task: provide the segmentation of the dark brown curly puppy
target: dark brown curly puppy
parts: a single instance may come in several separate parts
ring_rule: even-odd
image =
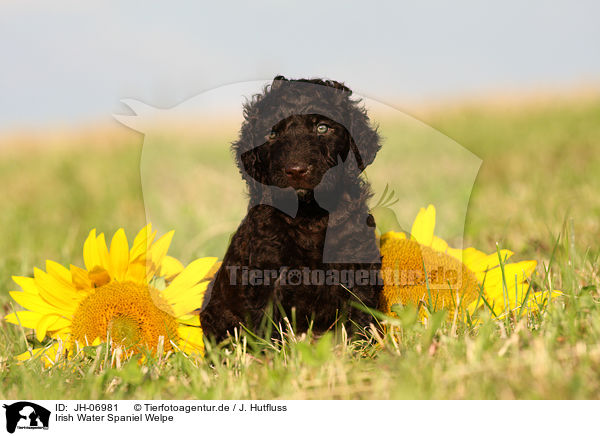
[[[248,186],[250,201],[248,213],[233,236],[222,265],[207,292],[200,318],[204,333],[220,341],[242,323],[250,328],[257,328],[268,307],[274,307],[273,320],[278,324],[285,313],[299,332],[311,328],[318,333],[330,328],[339,320],[349,327],[369,325],[373,318],[350,302],[372,308],[377,306],[381,289],[379,273],[381,258],[376,243],[373,217],[368,213],[367,200],[372,194],[361,173],[374,159],[379,147],[379,137],[359,102],[351,98],[351,91],[341,83],[316,79],[288,80],[279,75],[261,94],[255,96],[244,107],[245,121],[242,126],[239,140],[231,146],[241,173]]]

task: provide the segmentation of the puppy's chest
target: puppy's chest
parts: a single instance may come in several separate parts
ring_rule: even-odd
[[[312,259],[319,262],[322,260],[322,256],[326,235],[328,218],[324,217],[319,219],[312,219],[298,218],[288,224],[288,230],[282,249],[282,255],[285,257],[301,257],[307,260]]]

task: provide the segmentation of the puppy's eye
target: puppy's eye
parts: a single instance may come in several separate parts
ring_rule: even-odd
[[[275,130],[271,130],[267,136],[268,139],[275,139],[277,135],[277,132]]]
[[[321,123],[317,125],[317,133],[320,134],[324,134],[328,132],[330,128],[329,127],[329,126],[323,123]]]

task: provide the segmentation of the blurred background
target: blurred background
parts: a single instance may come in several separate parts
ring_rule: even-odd
[[[391,178],[399,201],[395,211],[403,225],[410,222],[422,205],[415,197],[434,203],[440,209],[439,234],[457,245],[473,245],[492,253],[498,244],[542,261],[550,256],[555,239],[567,229],[578,250],[598,252],[600,204],[600,62],[598,51],[600,5],[596,2],[503,2],[492,5],[474,1],[444,2],[237,2],[172,2],[162,5],[122,1],[82,2],[57,0],[53,3],[9,0],[0,6],[0,190],[4,207],[0,217],[1,285],[5,289],[11,274],[27,274],[46,259],[81,265],[81,242],[92,227],[110,235],[121,226],[131,235],[147,221],[140,164],[144,164],[142,149],[149,136],[120,124],[112,114],[133,114],[121,99],[134,99],[154,108],[171,109],[211,90],[229,90],[202,104],[203,118],[193,111],[179,113],[178,124],[152,136],[153,142],[199,162],[175,182],[160,159],[144,169],[176,204],[165,205],[184,237],[175,237],[173,254],[186,261],[197,255],[220,254],[244,212],[243,189],[227,149],[239,129],[242,101],[279,73],[291,78],[324,77],[344,82],[369,103],[386,141],[378,166],[368,174],[376,185],[375,201]],[[458,150],[456,158],[430,160],[434,149],[450,144]],[[444,182],[437,190],[424,189],[423,179],[442,174]],[[224,201],[223,192],[238,195],[240,202]],[[447,194],[460,185],[460,198]],[[242,92],[234,84],[253,83]],[[196,196],[192,205],[186,189]],[[215,179],[223,191],[215,191]]]
[[[282,74],[294,77],[324,76],[345,81],[358,93],[411,112],[413,104],[452,98],[509,93],[517,96],[525,90],[538,92],[597,83],[600,67],[598,51],[600,5],[593,1],[536,1],[530,2],[506,1],[492,5],[475,1],[375,2],[371,4],[344,1],[173,2],[163,5],[123,1],[85,2],[59,0],[52,2],[3,1],[0,17],[0,45],[2,52],[0,126],[4,129],[65,125],[70,126],[83,122],[110,121],[110,114],[120,110],[119,99],[131,96],[158,107],[169,107],[209,89],[236,82],[260,80]]]

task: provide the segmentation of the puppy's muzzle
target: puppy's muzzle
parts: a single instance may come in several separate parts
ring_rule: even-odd
[[[305,179],[309,175],[310,171],[310,165],[305,165],[298,164],[294,165],[291,165],[285,168],[285,172],[287,177],[290,181],[301,181]]]

